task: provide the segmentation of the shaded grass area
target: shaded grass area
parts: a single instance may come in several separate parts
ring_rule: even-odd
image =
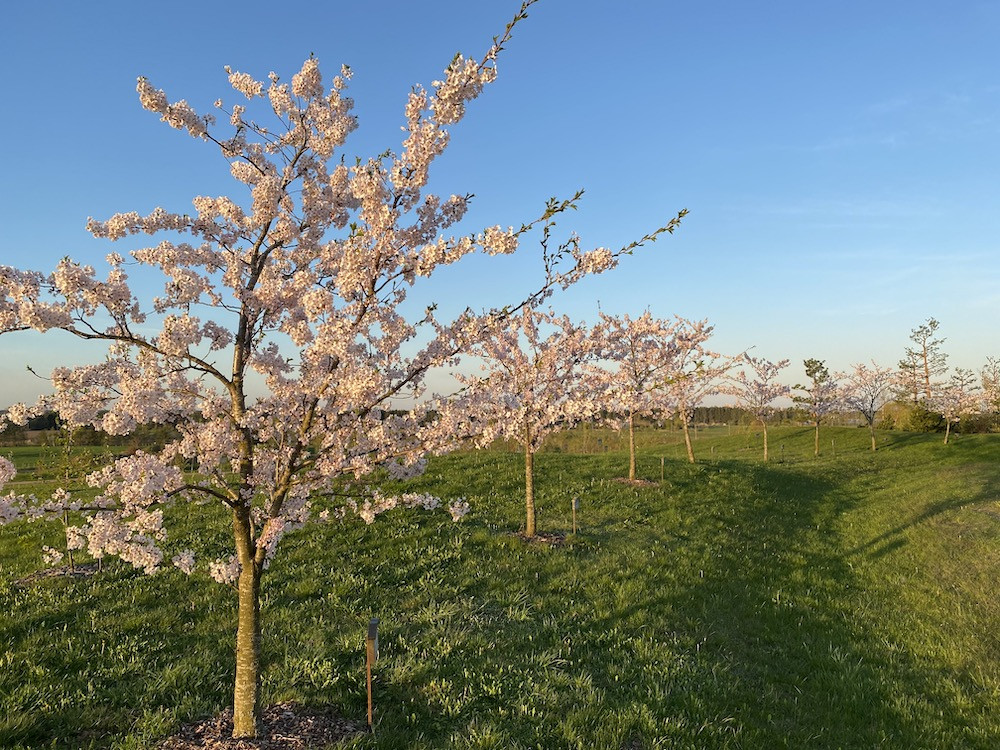
[[[667,453],[678,435],[650,429],[640,443],[640,474],[652,483],[636,487],[616,481],[627,469],[627,455],[610,445],[616,433],[574,432],[536,460],[540,529],[567,535],[562,544],[528,544],[514,534],[523,520],[521,456],[496,450],[442,457],[405,489],[468,497],[475,511],[459,525],[442,514],[412,513],[383,517],[370,528],[359,521],[315,526],[287,538],[264,583],[265,700],[337,704],[348,717],[365,716],[363,637],[369,617],[381,617],[381,658],[376,669],[377,733],[349,746],[391,748],[990,748],[1000,746],[1000,611],[994,593],[1000,556],[999,441],[995,436],[965,436],[945,447],[938,436],[887,433],[871,455],[866,430],[823,429],[823,455],[814,460],[810,428],[784,428],[771,431],[772,463],[764,465],[755,432],[720,428],[701,434],[694,446],[701,463],[692,466]],[[147,578],[113,563],[95,576],[14,583],[39,566],[38,543],[53,527],[21,525],[0,532],[0,747],[146,748],[180,723],[217,712],[230,702],[234,631],[232,591],[173,571]],[[193,508],[180,524],[198,548],[221,555],[228,530],[200,531],[196,521],[211,508]],[[579,534],[571,534],[570,502],[580,497]]]

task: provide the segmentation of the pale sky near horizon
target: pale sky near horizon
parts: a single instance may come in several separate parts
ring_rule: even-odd
[[[620,246],[661,224],[683,207],[691,212],[677,233],[627,259],[620,268],[552,298],[553,306],[577,319],[596,320],[598,307],[606,312],[709,319],[715,325],[714,348],[794,361],[786,381],[803,380],[802,359],[823,358],[833,371],[870,358],[891,366],[902,356],[910,330],[930,317],[939,319],[951,364],[978,369],[988,356],[1000,356],[1000,137],[1000,2],[861,2],[679,3],[649,0],[613,4],[588,0],[540,0],[499,60],[499,80],[472,104],[432,176],[435,191],[477,195],[464,228],[519,224],[539,214],[547,198],[587,189],[580,210],[559,223],[591,245]],[[225,163],[213,148],[171,129],[138,106],[134,83],[138,75],[206,112],[217,97],[234,103],[223,65],[263,78],[273,69],[287,81],[310,53],[317,55],[328,80],[348,62],[360,126],[345,152],[349,161],[399,146],[405,98],[413,83],[431,84],[457,51],[480,56],[518,8],[514,0],[341,3],[313,3],[279,15],[265,2],[80,3],[38,1],[6,9],[1,57],[6,92],[0,139],[5,169],[0,174],[0,264],[48,271],[64,255],[101,267],[108,251],[129,249],[90,239],[84,222],[121,211],[188,210],[194,195],[237,194]],[[432,292],[443,309],[500,304],[531,287],[538,271],[535,247],[524,246],[515,258],[473,260],[448,271]],[[0,406],[34,397],[46,384],[26,372],[101,358],[66,335],[17,334],[0,337]]]

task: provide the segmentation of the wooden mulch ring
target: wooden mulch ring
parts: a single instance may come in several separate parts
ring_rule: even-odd
[[[64,565],[56,567],[44,568],[14,582],[18,586],[24,587],[45,579],[61,577],[88,577],[97,573],[100,567],[98,561],[88,563],[78,564],[71,569],[69,565]]]
[[[333,707],[311,707],[292,702],[284,702],[264,708],[261,717],[261,735],[255,739],[232,739],[233,728],[232,710],[228,709],[217,716],[197,723],[184,725],[179,732],[157,745],[157,750],[192,750],[198,748],[210,748],[214,750],[305,750],[309,748],[319,748],[338,743],[367,731],[365,725],[339,716]]]

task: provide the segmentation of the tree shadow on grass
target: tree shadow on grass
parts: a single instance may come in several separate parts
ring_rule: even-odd
[[[991,464],[972,467],[966,466],[953,470],[959,475],[958,480],[946,486],[949,496],[922,504],[918,511],[911,513],[907,519],[850,550],[847,555],[879,558],[908,544],[909,530],[940,517],[966,509],[993,504],[1000,498],[1000,472]],[[971,473],[979,486],[974,488],[967,480]]]
[[[835,518],[862,498],[852,498],[832,483],[807,474],[739,463],[714,464],[719,473],[697,493],[690,486],[675,496],[680,516],[690,519],[686,535],[662,528],[667,553],[627,575],[645,584],[630,587],[631,604],[592,623],[594,631],[622,630],[623,623],[652,632],[663,648],[674,651],[672,666],[661,676],[660,704],[652,707],[663,726],[702,722],[703,747],[947,747],[929,728],[939,711],[949,712],[948,698],[935,689],[941,675],[882,644],[854,615],[857,583],[833,529]],[[649,676],[637,672],[624,682],[648,693],[658,690]],[[970,746],[956,735],[954,747]]]
[[[972,497],[958,497],[929,504],[920,511],[904,522],[878,535],[849,551],[849,555],[863,555],[870,558],[880,558],[893,551],[905,546],[908,542],[907,531],[912,528],[939,516],[996,499],[992,496],[977,495]]]

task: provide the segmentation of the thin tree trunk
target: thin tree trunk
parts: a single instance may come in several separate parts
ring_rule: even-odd
[[[870,428],[871,438],[871,449],[874,453],[877,448],[876,433],[875,424],[873,419],[869,424]]]
[[[629,461],[629,472],[628,479],[633,482],[636,478],[635,436],[634,431],[634,413],[630,409],[628,418],[629,436],[629,448],[630,452]]]
[[[814,448],[814,456],[819,456],[820,449],[819,448],[819,437],[820,423],[818,419],[815,423]]]
[[[695,459],[691,440],[689,432],[687,414],[682,409],[682,419],[681,419],[685,441],[688,459],[691,464],[695,463]]]
[[[768,441],[767,426],[765,420],[760,416],[760,421],[762,425],[763,431],[763,439],[764,457],[764,461],[767,462],[768,460]]]
[[[525,535],[532,539],[536,534],[536,519],[534,497],[533,466],[533,451],[529,444],[525,446],[525,486],[526,516]]]
[[[951,419],[946,419],[946,435],[945,433],[944,444],[948,444],[949,440]]]
[[[238,618],[234,699],[234,738],[252,738],[257,737],[260,694],[260,590],[261,570],[254,561],[254,547],[248,509],[234,509],[234,532],[238,559],[241,567],[238,583]]]
[[[922,347],[924,371],[924,381],[926,398],[929,404],[932,398],[929,365],[929,354],[926,340]]]

